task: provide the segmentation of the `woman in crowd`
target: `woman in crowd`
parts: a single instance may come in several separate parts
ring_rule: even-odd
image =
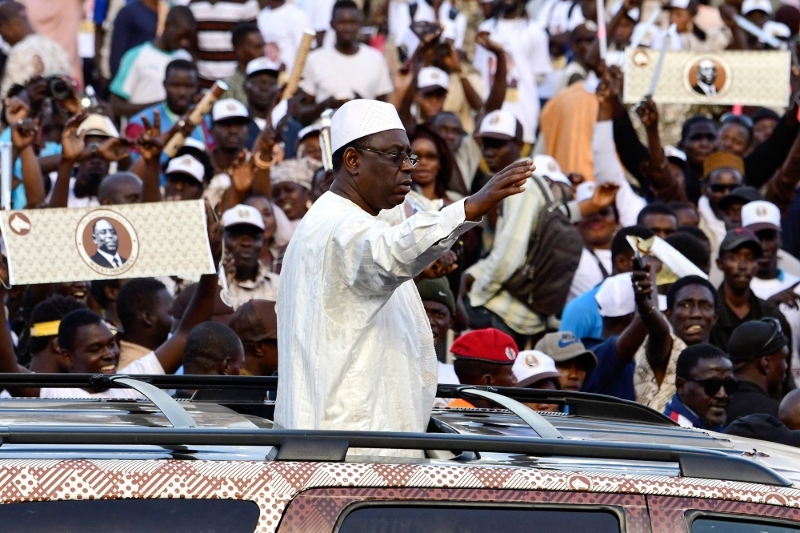
[[[423,124],[417,126],[410,136],[412,153],[419,157],[419,162],[412,172],[413,189],[408,198],[413,203],[425,210],[439,209],[460,199],[461,195],[447,189],[454,167],[454,160],[446,141],[430,126]]]

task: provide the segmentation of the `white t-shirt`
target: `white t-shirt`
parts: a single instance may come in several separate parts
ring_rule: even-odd
[[[110,389],[106,391],[95,393],[91,393],[81,388],[42,388],[40,391],[40,398],[98,398],[121,399],[145,399],[142,395],[133,389],[124,388],[120,389]],[[143,375],[164,375],[165,372],[156,355],[153,351],[148,354],[133,362],[124,368],[117,371],[118,374]]]
[[[506,52],[506,58],[508,65],[507,87],[506,96],[502,108],[514,114],[523,126],[523,141],[531,144],[535,142],[540,110],[540,105],[536,77],[552,72],[553,68],[550,60],[548,35],[534,22],[523,19],[490,19],[481,24],[478,31],[486,31],[490,33],[490,38],[502,46]],[[481,46],[476,46],[474,65],[481,75],[485,87],[491,87],[496,69],[496,56]]]
[[[300,87],[306,93],[315,97],[317,102],[321,102],[332,96],[339,99],[354,98],[356,94],[365,99],[375,99],[379,96],[391,93],[393,88],[388,66],[382,54],[373,48],[365,45],[360,45],[358,52],[352,55],[346,55],[333,48],[322,48],[311,52],[308,57]]]
[[[266,44],[266,56],[273,61],[281,63],[285,66],[285,72],[290,73],[293,66],[305,31],[312,28],[312,23],[308,15],[301,9],[294,4],[286,3],[274,9],[265,8],[258,14],[257,23]]]
[[[537,23],[551,35],[558,35],[570,31],[585,21],[581,8],[579,3],[573,0],[547,0],[542,6],[537,14],[536,19]]]
[[[186,59],[191,60],[191,56],[183,50],[172,52],[165,52],[157,48],[149,41],[130,50],[123,55],[119,70],[110,87],[111,92],[133,104],[144,104],[161,101],[166,98],[166,91],[164,87],[164,81],[167,65],[175,59]]]
[[[569,301],[592,289],[604,280],[605,277],[599,265],[602,264],[607,274],[611,274],[612,270],[611,251],[607,250],[597,249],[592,252],[584,246],[577,270],[573,279],[568,298]]]

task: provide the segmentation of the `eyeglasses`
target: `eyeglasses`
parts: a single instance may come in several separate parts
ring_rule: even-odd
[[[727,193],[735,189],[738,185],[715,184],[711,184],[709,187],[713,193]]]
[[[372,152],[381,155],[389,159],[393,165],[398,167],[407,161],[408,161],[412,168],[416,167],[419,161],[419,157],[418,156],[397,151],[391,152],[384,152],[361,146],[355,146],[354,149]]]
[[[734,122],[740,124],[749,129],[752,130],[754,126],[752,119],[746,115],[736,115],[729,112],[722,115],[720,119],[720,124],[724,124]]]
[[[732,378],[725,379],[713,378],[701,380],[687,378],[686,381],[691,381],[697,383],[702,386],[705,393],[710,397],[715,396],[722,386],[724,388],[726,395],[733,395],[738,391],[740,384],[739,380]]]

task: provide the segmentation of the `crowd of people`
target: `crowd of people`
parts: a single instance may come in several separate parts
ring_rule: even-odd
[[[78,35],[53,34],[31,2],[0,1],[0,36],[3,40],[1,142],[12,143],[12,209],[74,208],[204,199],[208,206],[208,240],[215,261],[224,272],[198,278],[107,279],[1,288],[8,320],[0,328],[1,372],[273,375],[291,353],[279,353],[276,303],[283,278],[301,298],[317,299],[313,271],[299,271],[290,243],[319,237],[318,227],[300,224],[313,208],[345,211],[359,208],[331,187],[336,169],[349,164],[345,153],[369,154],[408,176],[411,186],[398,207],[368,214],[380,225],[397,226],[424,212],[437,212],[483,190],[499,172],[528,157],[536,166],[523,189],[461,232],[435,262],[392,277],[415,287],[427,315],[438,360],[438,382],[592,392],[646,404],[685,426],[759,436],[758,427],[800,429],[800,255],[800,124],[798,120],[799,68],[791,64],[792,96],[783,109],[655,103],[649,95],[634,107],[622,104],[626,47],[637,46],[703,52],[771,50],[766,41],[743,31],[735,21],[740,14],[797,53],[800,9],[790,0],[779,6],[767,0],[725,0],[717,7],[695,0],[625,0],[604,6],[594,0],[483,0],[475,6],[442,0],[364,4],[351,0],[96,0],[84,6],[95,28],[93,51],[76,57]],[[353,136],[343,145],[325,143],[325,112],[356,100],[378,100],[394,107],[408,143],[369,146],[370,136]],[[325,320],[358,330],[381,306],[365,296],[363,306],[343,298]],[[13,396],[136,398],[135,390],[6,389]],[[218,79],[227,89],[201,120],[193,123],[191,112]],[[600,55],[597,8],[606,9],[608,54]],[[307,58],[301,44],[309,30],[316,36]],[[348,251],[380,262],[376,249]],[[419,242],[395,243],[398,257]],[[105,248],[108,265],[124,258]],[[164,148],[177,138],[184,139],[175,153]],[[538,410],[556,410],[558,405],[530,404]],[[456,399],[451,406],[484,406]]]

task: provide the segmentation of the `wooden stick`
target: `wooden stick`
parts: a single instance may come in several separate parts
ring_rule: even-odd
[[[296,93],[301,79],[308,54],[316,37],[316,33],[310,30],[306,30],[300,45],[292,71],[283,90],[280,100],[287,100],[293,97]]]

